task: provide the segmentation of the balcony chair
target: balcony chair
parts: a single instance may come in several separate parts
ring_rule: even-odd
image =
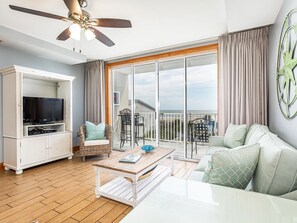
[[[121,124],[120,143],[120,148],[122,148],[124,146],[125,142],[130,142],[130,146],[132,144],[131,139],[132,138],[131,135],[132,128],[131,127],[131,110],[127,108],[123,109],[124,110],[119,111],[119,115],[121,119]],[[145,135],[144,118],[139,113],[135,113],[134,116],[135,117],[134,122],[134,136],[135,142],[138,146],[138,141],[141,140],[143,140],[143,146],[145,143]],[[142,128],[142,135],[140,135],[140,132]]]
[[[112,135],[111,126],[106,124],[105,129],[105,135],[106,139],[102,140],[85,140],[86,136],[86,127],[87,126],[83,125],[80,128],[79,136],[80,138],[80,155],[82,158],[83,162],[85,161],[85,157],[88,156],[98,155],[107,154],[109,158],[112,149]]]
[[[210,125],[210,122],[204,118],[198,118],[191,121],[190,121],[188,125],[188,129],[189,133],[188,134],[189,140],[191,143],[191,158],[193,158],[193,151],[195,150],[197,155],[197,145],[199,144],[203,145],[209,143],[209,138],[212,134],[213,133],[212,122]]]

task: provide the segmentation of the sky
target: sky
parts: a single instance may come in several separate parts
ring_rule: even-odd
[[[210,64],[212,65],[207,65],[192,67],[188,68],[187,86],[188,90],[187,92],[188,96],[188,111],[193,110],[208,110],[217,111],[217,64]],[[183,110],[184,100],[184,68],[160,71],[160,111],[177,110]],[[154,72],[146,73],[136,74],[134,79],[135,89],[135,99],[140,99],[155,108],[155,85],[156,81]]]

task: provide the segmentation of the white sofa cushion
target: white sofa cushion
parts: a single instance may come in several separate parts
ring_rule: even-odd
[[[269,132],[269,130],[267,126],[257,124],[253,124],[249,129],[245,140],[245,145],[251,145],[257,143],[265,134]]]
[[[297,201],[297,190],[293,191],[289,193],[285,194],[281,196],[283,198]]]
[[[224,136],[210,136],[209,139],[209,146],[224,146]]]
[[[209,163],[210,159],[211,161],[211,155],[204,155],[200,161],[199,162],[196,169],[194,170],[197,171],[206,171],[204,170],[208,167]]]
[[[89,140],[84,142],[84,146],[94,146],[103,145],[107,145],[109,144],[109,140]]]
[[[206,153],[206,155],[211,155],[216,152],[219,151],[230,149],[228,147],[220,146],[210,146]]]
[[[274,195],[282,195],[288,193],[297,189],[297,167],[296,163],[297,157],[297,151],[273,134],[267,132],[259,141],[261,149],[258,165],[254,176],[253,183],[253,190],[257,192]]]
[[[188,179],[189,180],[202,182],[203,176],[204,176],[204,172],[198,171],[193,171],[190,175]]]

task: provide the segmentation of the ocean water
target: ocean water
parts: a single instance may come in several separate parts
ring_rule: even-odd
[[[196,114],[217,114],[217,111],[215,110],[188,110],[187,113]],[[160,113],[182,113],[185,111],[181,110],[161,110]]]

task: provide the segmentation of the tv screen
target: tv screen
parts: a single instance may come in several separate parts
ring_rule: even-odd
[[[41,124],[46,123],[63,121],[64,113],[64,99],[56,98],[49,98],[29,97],[23,97],[23,122],[26,123]]]

